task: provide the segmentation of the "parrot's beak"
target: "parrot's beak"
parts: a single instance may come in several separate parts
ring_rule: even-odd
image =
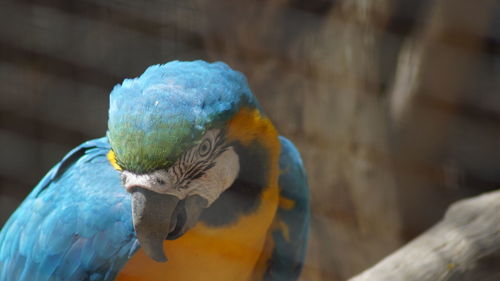
[[[182,200],[175,196],[171,195],[157,193],[141,187],[137,187],[130,190],[132,198],[132,212],[133,222],[137,237],[141,246],[148,256],[156,261],[161,262],[168,261],[163,250],[163,243],[165,239],[175,239],[180,237],[188,230],[195,225],[204,208],[208,207],[207,200],[197,195],[187,197],[186,199]]]

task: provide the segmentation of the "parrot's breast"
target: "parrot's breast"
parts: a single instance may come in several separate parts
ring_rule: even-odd
[[[159,263],[152,260],[140,249],[126,265],[118,277],[118,281],[147,280],[187,281],[210,280],[227,281],[250,280],[259,259],[264,250],[264,246],[268,231],[275,214],[279,199],[278,186],[272,186],[263,191],[261,204],[257,211],[238,220],[238,222],[227,227],[213,228],[200,223],[179,239],[171,241],[165,240],[164,245],[165,252],[170,259],[165,263]]]

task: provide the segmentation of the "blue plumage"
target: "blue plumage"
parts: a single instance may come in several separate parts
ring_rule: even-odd
[[[284,137],[280,136],[281,147],[280,162],[280,167],[281,173],[279,178],[280,196],[294,203],[290,208],[278,208],[276,220],[279,220],[286,225],[288,237],[284,234],[282,229],[277,229],[271,233],[275,244],[275,248],[269,262],[269,266],[264,279],[268,281],[281,281],[296,280],[300,274],[305,256],[309,228],[310,214],[309,197],[307,179],[300,154],[292,142]]]
[[[130,196],[121,188],[119,173],[110,166],[105,154],[111,149],[106,139],[100,138],[83,144],[72,151],[57,165],[48,174],[33,191],[9,220],[0,234],[0,280],[38,280],[113,280],[115,275],[128,259],[129,253],[134,250],[135,237],[131,221]]]

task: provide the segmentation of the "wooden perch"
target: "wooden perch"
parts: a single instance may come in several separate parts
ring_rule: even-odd
[[[496,191],[473,198],[457,202],[449,208],[443,220],[421,235],[372,267],[348,281],[414,281],[468,280],[473,281],[500,280],[500,269],[499,265],[500,257],[500,191]]]

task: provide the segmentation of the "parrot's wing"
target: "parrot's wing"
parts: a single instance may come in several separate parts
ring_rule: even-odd
[[[120,176],[107,160],[106,153],[111,149],[106,139],[102,138],[87,142],[74,149],[46,175],[11,217],[0,232],[0,281],[9,281],[26,280],[33,281],[56,280],[112,280],[138,246],[133,232],[129,197],[120,184]]]
[[[308,234],[310,216],[309,195],[307,180],[302,161],[299,153],[291,141],[283,137],[280,137],[281,147],[279,187],[280,185],[280,202],[271,235],[273,250],[270,258],[267,262],[267,269],[264,275],[264,280],[271,281],[286,281],[295,280],[299,277],[302,267],[305,254]]]

